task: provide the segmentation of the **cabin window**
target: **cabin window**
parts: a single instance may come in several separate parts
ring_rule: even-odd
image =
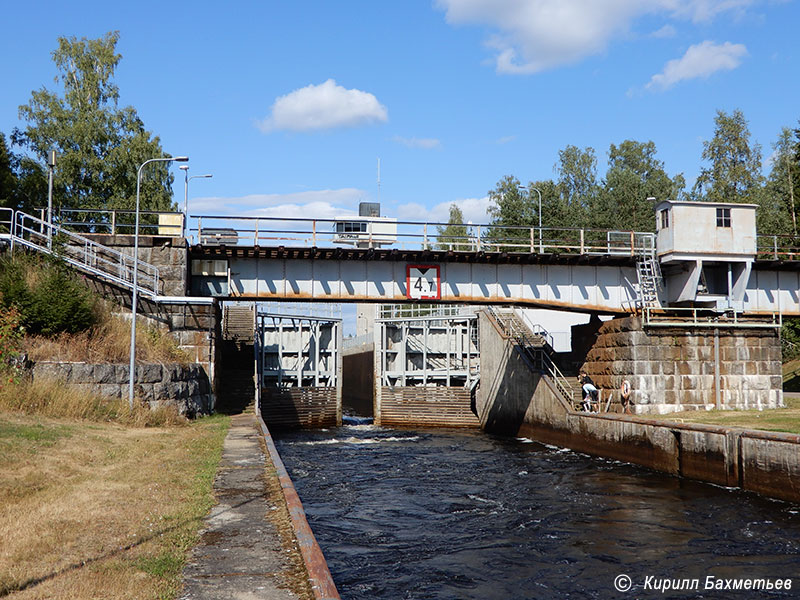
[[[336,229],[337,233],[359,233],[366,232],[367,228],[366,222],[338,222],[336,225]]]
[[[669,209],[664,209],[660,211],[660,228],[663,229],[669,228]]]
[[[731,208],[716,208],[716,223],[717,227],[731,228]]]

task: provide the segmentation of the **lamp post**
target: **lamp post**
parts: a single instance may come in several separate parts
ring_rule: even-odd
[[[134,245],[133,262],[133,272],[132,281],[133,287],[132,294],[131,327],[129,368],[129,387],[128,392],[130,409],[133,409],[135,368],[136,334],[136,320],[138,289],[138,257],[139,235],[140,207],[140,194],[141,174],[143,169],[147,164],[155,162],[187,162],[189,159],[185,156],[167,157],[150,159],[141,164],[137,171],[137,183],[135,217]]]
[[[49,172],[48,187],[48,209],[47,214],[48,232],[47,236],[48,244],[48,249],[52,249],[52,227],[53,223],[52,218],[53,183],[54,175],[54,169],[56,165],[56,149],[51,149],[48,153],[48,168]]]
[[[540,190],[536,188],[529,188],[532,190],[537,192],[538,196],[538,216],[539,238],[539,253],[542,254],[543,252],[542,229],[542,198]]]
[[[178,168],[184,171],[185,177],[185,195],[184,199],[183,222],[183,234],[185,238],[188,238],[188,230],[187,226],[188,222],[188,184],[191,179],[198,178],[213,178],[212,174],[197,175],[189,177],[188,172],[189,168],[188,165],[183,165]]]

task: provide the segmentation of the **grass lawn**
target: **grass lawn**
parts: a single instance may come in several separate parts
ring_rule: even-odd
[[[699,423],[742,428],[795,433],[800,434],[800,398],[788,395],[784,397],[786,408],[759,411],[755,410],[739,411],[731,410],[689,411],[664,415],[636,415],[642,417],[688,423]]]
[[[27,598],[175,598],[180,589],[182,569],[187,551],[196,543],[198,530],[213,501],[211,490],[230,418],[222,416],[207,417],[190,424],[155,427],[144,427],[24,414],[0,408],[0,597]]]

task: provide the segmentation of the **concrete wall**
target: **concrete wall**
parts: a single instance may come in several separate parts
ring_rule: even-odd
[[[631,381],[636,413],[662,414],[686,410],[716,408],[718,385],[720,408],[739,409],[763,409],[783,407],[780,340],[776,329],[743,329],[719,328],[717,336],[712,328],[644,327],[638,317],[616,318],[599,324],[595,335],[589,328],[582,332],[582,337],[590,346],[583,367],[601,389],[614,391],[614,404],[619,402],[618,390],[624,377]]]
[[[514,345],[504,338],[494,321],[487,316],[485,312],[480,312],[479,317],[481,379],[476,398],[476,408],[481,427],[490,432],[508,435],[515,435],[522,424],[533,394],[539,383],[540,376],[531,369],[525,358]]]
[[[640,465],[665,473],[742,489],[794,502],[800,501],[800,435],[747,430],[706,425],[680,424],[627,415],[576,413],[561,398],[548,378],[532,373],[510,341],[503,339],[491,320],[482,313],[480,324],[483,375],[477,403],[482,428],[489,432],[530,438],[540,442],[570,448],[577,451]]]
[[[134,385],[135,394],[153,407],[164,404],[175,405],[179,413],[192,417],[198,414],[208,414],[214,409],[214,400],[209,379],[205,370],[201,365],[193,364],[187,365],[137,364]],[[41,362],[35,364],[32,371],[34,379],[51,380],[91,393],[112,398],[128,398],[129,374],[128,365],[110,364],[97,364],[80,362],[70,363]]]

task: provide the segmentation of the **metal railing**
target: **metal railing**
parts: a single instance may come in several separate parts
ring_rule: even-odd
[[[687,308],[673,308],[665,309],[644,306],[643,311],[643,325],[647,327],[683,327],[734,328],[780,328],[782,324],[782,313],[773,313],[758,315],[744,315],[732,309],[724,312],[719,312],[713,309],[693,307]]]
[[[443,304],[425,304],[384,304],[379,306],[377,318],[381,320],[401,320],[422,318],[427,319],[446,318],[457,316],[471,316],[476,314],[476,308],[465,305]]]
[[[8,239],[12,249],[18,245],[40,252],[58,257],[68,264],[82,271],[95,275],[129,290],[133,290],[133,279],[134,261],[133,257],[103,245],[76,233],[19,211],[4,208],[0,210],[0,238]],[[137,292],[152,298],[158,295],[160,278],[158,268],[138,259],[137,263]]]
[[[654,247],[655,234],[647,232],[625,232],[600,229],[516,227],[485,224],[456,224],[398,220],[389,222],[396,232],[365,232],[350,234],[350,243],[358,242],[361,247],[388,247],[406,250],[429,250],[481,252],[504,252],[636,255],[642,247]],[[190,234],[191,243],[203,243],[212,238],[217,238],[217,243],[232,245],[277,246],[305,246],[322,247],[346,244],[334,228],[342,219],[321,218],[317,219],[271,217],[238,217],[222,215],[191,215]],[[447,227],[464,227],[465,235],[453,235],[447,232]],[[352,221],[359,221],[359,217],[353,216]]]
[[[519,317],[511,318],[503,318],[503,313],[496,311],[491,305],[488,309],[489,315],[498,323],[505,336],[515,341],[529,362],[531,367],[543,374],[547,375],[563,398],[573,409],[577,404],[574,395],[574,390],[558,367],[549,355],[545,347],[537,339],[534,344],[531,336],[532,332],[524,330],[519,321]]]
[[[87,234],[134,235],[136,211],[127,209],[61,209],[54,216],[54,220],[60,227]],[[139,235],[161,235],[173,237],[183,237],[184,217],[183,213],[171,211],[154,211],[140,210]],[[39,209],[41,221],[46,221],[46,209]]]

